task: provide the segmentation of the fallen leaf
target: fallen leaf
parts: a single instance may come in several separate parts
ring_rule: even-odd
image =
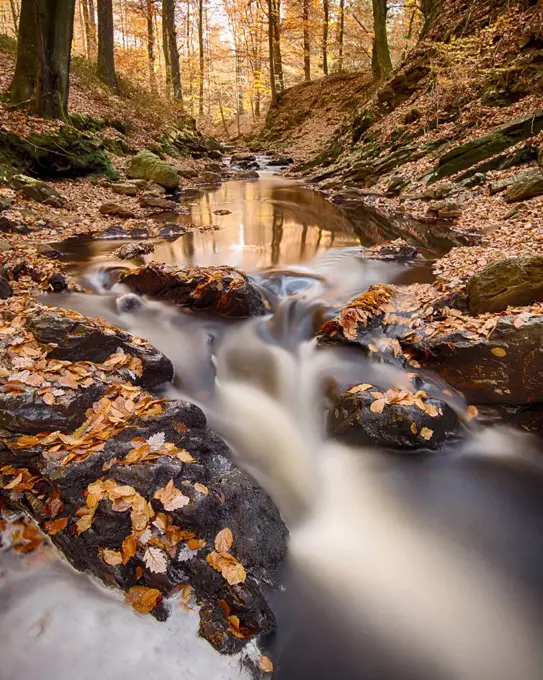
[[[502,357],[506,356],[507,352],[501,347],[495,347],[491,349],[492,354],[498,357]]]
[[[348,390],[348,393],[353,394],[366,391],[374,386],[370,384],[358,384],[360,385],[356,385]]]
[[[371,405],[370,406],[370,411],[374,413],[378,414],[382,413],[383,410],[385,405],[385,399],[378,399],[374,401],[373,401]]]
[[[144,553],[143,560],[147,568],[154,573],[165,573],[168,565],[168,561],[164,552],[158,548],[154,547],[148,547]]]
[[[46,530],[49,535],[55,535],[66,528],[68,521],[68,517],[63,517],[65,518],[60,518],[53,521],[45,522],[44,525]]]
[[[136,538],[130,533],[123,541],[122,546],[122,551],[123,557],[126,561],[136,555],[137,545]]]
[[[215,548],[219,553],[224,552],[228,552],[232,546],[233,540],[233,534],[229,528],[223,528],[216,536],[214,542]]]
[[[150,588],[143,586],[134,586],[127,591],[125,598],[125,602],[129,604],[137,611],[143,614],[146,614],[152,611],[162,599],[162,594],[158,589]]]
[[[121,552],[109,549],[102,549],[101,554],[102,558],[105,563],[111,566],[120,566],[123,562],[123,557]]]
[[[417,434],[418,430],[417,426],[415,422],[412,422],[410,428],[411,432],[415,435]]]
[[[51,406],[55,404],[55,398],[53,394],[49,392],[46,392],[42,397],[43,401],[48,405]]]
[[[194,457],[185,449],[181,449],[176,451],[175,456],[180,460],[183,462],[188,463],[194,463],[195,461]]]
[[[210,492],[209,491],[208,487],[198,482],[197,481],[194,485],[194,489],[198,492],[203,494],[206,495]]]
[[[469,405],[467,408],[467,414],[468,420],[470,420],[477,417],[478,415],[478,409],[473,405]]]
[[[260,669],[265,673],[272,673],[274,669],[273,663],[269,657],[263,655],[263,656],[260,657],[259,662],[258,664]]]
[[[18,447],[27,448],[35,446],[40,444],[40,440],[34,436],[29,436],[25,435],[17,439],[16,443]]]
[[[147,443],[148,443],[151,451],[158,451],[164,446],[165,442],[165,432],[158,432],[151,436],[147,439]]]
[[[206,540],[204,539],[200,539],[192,538],[187,541],[187,547],[191,550],[197,550],[202,549],[206,544]]]
[[[173,511],[187,505],[190,501],[189,497],[185,496],[180,490],[175,487],[173,480],[170,480],[166,486],[159,489],[155,492],[154,497],[162,502],[165,510],[169,511]]]
[[[210,566],[220,573],[230,585],[235,585],[246,581],[246,573],[243,565],[236,560],[233,556],[226,553],[220,553],[213,551],[207,556],[206,560]]]
[[[433,434],[433,432],[430,428],[423,427],[420,432],[420,434],[424,439],[428,441],[432,438]]]

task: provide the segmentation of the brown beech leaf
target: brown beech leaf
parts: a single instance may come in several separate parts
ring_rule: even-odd
[[[229,528],[223,528],[216,536],[214,542],[215,548],[219,553],[224,552],[228,552],[232,546],[233,540],[233,534]]]
[[[236,560],[233,556],[226,553],[220,553],[213,551],[208,555],[206,559],[209,565],[221,574],[230,585],[234,585],[245,582],[246,578],[246,573],[243,565]]]
[[[415,435],[417,434],[418,430],[417,426],[415,422],[412,422],[410,428],[411,432]]]
[[[137,545],[136,539],[133,534],[129,534],[123,541],[122,546],[122,551],[123,557],[126,561],[136,555]]]
[[[40,440],[37,437],[25,435],[26,436],[19,437],[16,442],[16,446],[23,448],[29,448],[40,444]]]
[[[180,491],[180,490],[175,487],[173,480],[170,480],[166,486],[159,489],[155,492],[154,497],[162,502],[165,510],[169,511],[173,511],[187,505],[191,500]]]
[[[428,441],[432,438],[433,434],[433,430],[429,429],[430,428],[423,427],[420,432],[420,434],[424,439]]]
[[[197,481],[194,485],[194,489],[198,492],[204,495],[208,495],[209,491],[208,487],[198,482]]]
[[[492,354],[498,357],[502,357],[506,356],[507,352],[501,347],[495,347],[491,349]]]
[[[385,399],[375,399],[370,406],[370,411],[374,413],[378,414],[382,413],[383,410],[385,405]]]
[[[192,550],[197,550],[201,549],[206,546],[206,540],[204,539],[200,539],[192,538],[187,541],[187,547]]]
[[[175,456],[180,460],[183,462],[188,463],[194,463],[195,461],[194,457],[185,449],[181,449],[176,451]]]
[[[168,561],[164,552],[158,548],[154,547],[148,547],[144,553],[143,560],[147,568],[154,573],[165,573],[167,569]]]
[[[263,656],[260,657],[259,662],[258,664],[260,669],[265,673],[272,673],[274,669],[273,663],[269,657],[263,655]]]
[[[68,517],[62,517],[64,518],[59,518],[53,521],[45,522],[44,526],[46,530],[49,535],[54,535],[65,529],[67,525],[68,521]]]
[[[123,562],[123,558],[121,552],[109,549],[102,549],[101,554],[102,558],[105,563],[111,566],[120,566]]]
[[[125,598],[125,602],[129,604],[137,611],[143,614],[146,614],[152,611],[162,599],[162,595],[160,591],[156,589],[143,586],[134,586],[127,591]]]
[[[348,393],[353,394],[366,391],[374,386],[370,384],[360,384],[354,386],[348,390]]]
[[[48,405],[51,406],[55,404],[55,398],[53,394],[49,392],[46,392],[42,397],[43,401]]]

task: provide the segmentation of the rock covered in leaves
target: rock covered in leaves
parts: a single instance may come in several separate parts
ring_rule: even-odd
[[[406,390],[390,389],[384,392],[374,386],[367,384],[361,384],[352,387],[338,399],[331,411],[328,424],[331,435],[349,444],[360,446],[370,445],[392,449],[438,449],[458,426],[457,418],[453,410],[443,401],[430,398],[422,389],[414,393]]]
[[[127,219],[135,217],[135,213],[128,208],[118,203],[112,202],[105,202],[100,206],[99,210],[100,214],[107,215],[115,216]]]
[[[534,257],[510,258],[496,261],[488,265],[481,271],[473,275],[467,285],[467,289],[470,312],[474,314],[489,312],[498,312],[504,310],[509,306],[520,306],[543,300],[543,256],[532,256]]]
[[[367,248],[363,248],[358,255],[361,259],[367,259],[383,261],[409,261],[415,259],[418,255],[417,249],[402,238],[397,239]]]
[[[179,185],[179,175],[175,167],[162,160],[155,154],[149,151],[140,151],[132,159],[126,174],[129,179],[142,179],[156,183],[167,189],[176,189]]]
[[[286,551],[286,530],[273,503],[250,479],[230,462],[227,446],[207,428],[203,412],[187,402],[169,402],[154,398],[137,387],[122,384],[113,386],[87,411],[85,420],[74,433],[50,432],[4,439],[5,453],[0,455],[0,487],[33,516],[77,569],[90,571],[105,582],[126,590],[126,601],[142,613],[152,612],[160,620],[168,615],[162,599],[180,589],[185,596],[192,589],[201,608],[201,634],[222,652],[232,653],[257,634],[270,632],[275,626],[274,616],[262,593],[259,583],[277,584],[279,567]]]
[[[247,275],[231,267],[226,266],[212,267],[178,267],[171,265],[152,263],[123,274],[120,280],[137,293],[173,303],[190,309],[211,312],[228,317],[239,318],[267,314],[269,310],[269,304],[256,286]]]

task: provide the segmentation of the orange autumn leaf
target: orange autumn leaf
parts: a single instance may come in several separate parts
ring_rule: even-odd
[[[219,553],[224,552],[228,552],[232,546],[233,540],[233,534],[229,528],[224,528],[216,535],[214,543],[216,549]]]
[[[123,558],[121,552],[109,549],[103,549],[101,552],[101,556],[104,562],[110,566],[120,566],[123,562]]]
[[[187,541],[187,547],[192,550],[198,550],[204,548],[206,545],[206,540],[204,539],[200,539],[192,538]]]
[[[262,655],[259,660],[259,668],[265,673],[272,673],[274,669],[273,663],[269,657]]]
[[[162,502],[165,510],[169,511],[173,511],[182,507],[189,503],[190,499],[186,496],[178,489],[175,486],[173,480],[169,480],[168,484],[155,492],[154,497]]]
[[[53,521],[45,522],[44,526],[48,534],[52,536],[58,533],[66,528],[68,521],[68,517],[63,517],[65,518],[60,518]]]
[[[246,581],[246,573],[243,565],[236,560],[233,556],[226,553],[220,553],[213,551],[207,556],[206,560],[211,567],[220,573],[230,585],[235,585]]]
[[[423,427],[420,432],[420,434],[424,439],[428,441],[432,438],[433,434],[433,432],[430,428]]]
[[[152,611],[160,602],[162,598],[162,593],[158,590],[153,588],[149,588],[145,586],[134,586],[127,591],[125,598],[125,602],[131,605],[138,613],[146,614]]]
[[[122,547],[122,551],[123,557],[126,561],[136,555],[137,546],[136,539],[131,533],[123,540]]]
[[[370,406],[370,411],[374,413],[378,414],[382,413],[383,410],[385,405],[385,399],[375,399]]]
[[[194,489],[198,492],[204,495],[208,495],[209,491],[208,487],[198,482],[197,481],[194,485]]]

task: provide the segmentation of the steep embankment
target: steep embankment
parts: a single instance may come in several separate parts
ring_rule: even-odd
[[[523,255],[539,254],[543,240],[543,177],[537,163],[543,164],[543,17],[539,3],[529,0],[506,2],[444,0],[425,37],[383,86],[361,98],[360,89],[350,95],[356,106],[347,110],[332,139],[324,138],[322,146],[304,159],[294,170],[313,180],[334,200],[354,204],[361,201],[388,212],[405,212],[428,220],[447,219],[459,229],[480,234],[477,248],[455,250],[436,269],[446,283],[462,284],[470,275],[505,253]],[[282,122],[303,120],[302,124],[289,125],[286,130],[287,147],[304,129],[318,125],[321,115],[309,102],[296,106],[303,99],[304,87],[288,92],[277,111],[269,114],[267,129],[260,138],[265,146],[277,137]]]

